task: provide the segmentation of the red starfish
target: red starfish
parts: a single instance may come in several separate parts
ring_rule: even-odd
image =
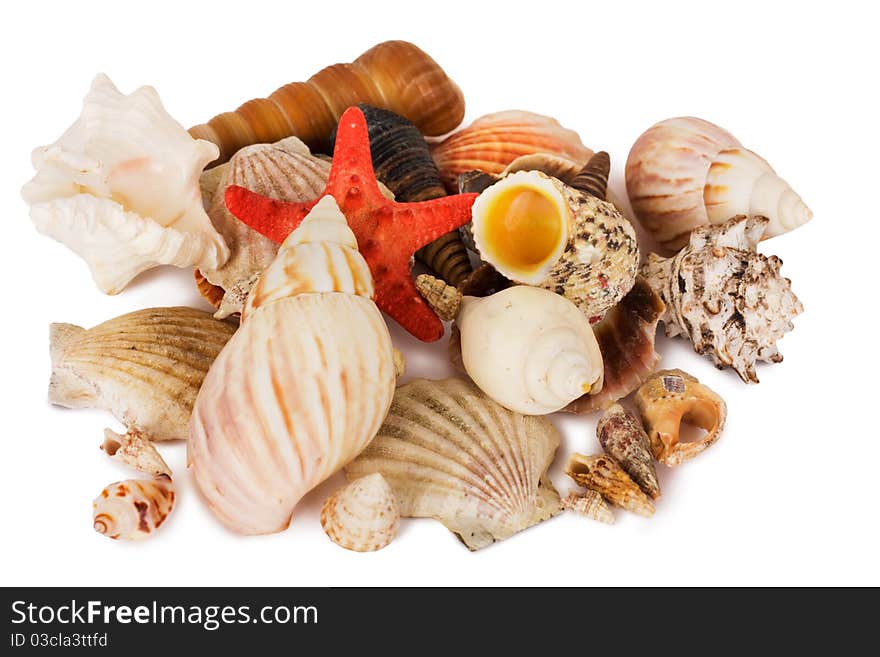
[[[247,225],[280,244],[299,224],[321,197],[329,194],[335,198],[357,239],[359,248],[373,273],[376,305],[422,341],[435,341],[443,335],[443,323],[424,301],[413,283],[410,262],[415,251],[447,233],[467,223],[471,217],[471,207],[477,194],[461,194],[417,203],[396,203],[385,198],[380,191],[373,169],[366,120],[361,110],[352,106],[341,116],[328,183],[318,200],[306,203],[288,203],[265,197],[238,186],[227,187],[224,200],[230,212]]]

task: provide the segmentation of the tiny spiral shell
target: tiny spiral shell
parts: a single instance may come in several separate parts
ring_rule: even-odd
[[[160,477],[152,480],[128,480],[114,483],[105,488],[93,503],[93,526],[96,531],[112,539],[139,540],[150,537],[166,520],[173,510],[175,495],[173,484],[167,477]]]
[[[333,542],[346,549],[359,552],[376,551],[388,545],[395,537],[398,529],[400,516],[392,490],[384,478],[380,473],[374,473],[355,480],[333,494],[326,500],[322,508],[320,519],[324,531]]]

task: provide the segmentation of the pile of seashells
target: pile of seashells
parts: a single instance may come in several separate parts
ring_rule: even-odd
[[[639,137],[626,162],[626,190],[636,218],[664,251],[641,260],[634,227],[606,194],[610,157],[585,148],[577,134],[550,118],[519,110],[486,115],[461,129],[465,101],[459,88],[429,56],[412,44],[395,41],[378,44],[350,64],[337,64],[186,131],[167,114],[151,86],[123,96],[103,74],[95,78],[79,119],[53,144],[33,151],[34,178],[22,189],[36,229],[67,245],[87,262],[100,291],[117,294],[139,273],[163,263],[193,269],[198,290],[217,310],[213,315],[193,308],[152,308],[117,317],[88,330],[69,324],[52,324],[50,401],[58,406],[104,408],[126,425],[124,436],[107,430],[103,448],[110,457],[149,476],[108,485],[94,502],[94,529],[110,538],[139,539],[152,535],[171,514],[175,497],[171,472],[155,446],[159,441],[188,440],[188,465],[209,509],[231,531],[255,535],[285,530],[301,497],[342,468],[351,482],[325,502],[320,521],[331,540],[352,551],[378,550],[394,539],[401,517],[435,517],[474,551],[569,509],[603,522],[614,522],[609,504],[649,517],[660,494],[654,461],[675,467],[715,443],[725,425],[726,402],[683,370],[659,370],[654,344],[658,323],[749,383],[757,383],[756,361],[781,362],[776,345],[803,308],[780,273],[781,260],[757,253],[757,242],[791,230],[811,219],[810,210],[769,165],[723,129],[695,117],[662,120]],[[546,475],[560,442],[547,414],[602,412],[596,431],[603,454],[571,454],[565,471],[584,491],[561,498]],[[396,384],[405,367],[380,310],[424,342],[438,340],[453,321],[447,348],[460,377]],[[682,422],[706,430],[697,442],[679,441]],[[412,275],[413,257],[430,273]],[[631,394],[635,413],[618,403]]]

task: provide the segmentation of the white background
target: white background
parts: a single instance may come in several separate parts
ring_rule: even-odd
[[[754,3],[502,3],[248,2],[229,3],[19,3],[4,16],[0,51],[4,71],[2,165],[2,290],[4,303],[2,385],[2,527],[0,583],[8,585],[355,585],[880,584],[878,561],[878,283],[878,168],[877,19],[855,3]],[[156,86],[169,112],[187,127],[337,61],[350,61],[378,41],[393,38],[412,40],[432,55],[463,88],[468,105],[468,121],[490,111],[519,108],[550,114],[580,133],[586,145],[612,153],[614,187],[620,192],[627,150],[641,132],[660,119],[689,113],[715,121],[763,156],[798,190],[816,214],[812,223],[760,246],[784,259],[783,271],[807,309],[781,344],[784,363],[759,367],[760,385],[748,386],[692,352],[686,341],[658,339],[664,367],[683,367],[727,398],[730,419],[720,441],[702,456],[673,470],[659,468],[664,497],[650,521],[616,510],[617,525],[607,526],[567,513],[476,554],[469,553],[439,522],[405,520],[398,539],[377,554],[353,554],[330,543],[316,517],[322,500],[342,483],[337,476],[303,500],[287,533],[243,539],[224,530],[203,505],[184,466],[184,444],[161,448],[178,481],[179,506],[156,537],[136,545],[109,541],[91,530],[91,500],[107,483],[138,475],[110,461],[98,448],[104,426],[120,428],[106,412],[56,409],[47,403],[49,322],[58,321],[90,326],[135,308],[192,304],[204,308],[188,271],[161,269],[142,276],[118,297],[101,295],[80,258],[33,229],[17,190],[31,175],[29,151],[56,139],[76,117],[93,75],[104,70],[126,94],[144,83]],[[595,417],[553,417],[565,435],[553,476],[562,493],[573,487],[558,470],[569,451],[596,451]],[[394,342],[408,354],[409,374],[439,378],[447,373],[444,344],[422,346],[392,326]]]

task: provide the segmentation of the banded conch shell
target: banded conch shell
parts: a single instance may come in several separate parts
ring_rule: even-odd
[[[422,275],[417,278],[417,287],[442,319],[455,317],[460,334],[463,368],[478,387],[496,402],[513,411],[529,415],[542,415],[558,411],[584,394],[601,390],[603,371],[602,358],[598,344],[587,320],[570,301],[547,290],[526,286],[514,286],[483,298],[458,295],[436,279]]]
[[[128,480],[114,483],[105,488],[93,502],[93,524],[95,531],[112,539],[141,540],[149,537],[162,526],[172,511],[175,500],[174,486],[167,476],[151,480]]]
[[[696,227],[708,224],[721,225],[734,215],[765,216],[770,220],[764,239],[790,231],[809,221],[813,214],[802,200],[786,182],[780,178],[764,159],[744,147],[730,133],[707,121],[692,117],[679,117],[657,123],[640,136],[631,149],[626,165],[626,188],[634,213],[646,230],[666,249],[677,250],[687,243],[690,232]]]
[[[227,163],[204,172],[201,179],[204,198],[208,199],[208,213],[213,224],[222,235],[230,249],[230,257],[220,269],[203,269],[201,272],[207,282],[222,289],[216,317],[222,318],[241,311],[245,300],[259,277],[274,259],[278,250],[277,244],[240,221],[227,210],[223,193],[231,185],[237,185],[264,196],[287,202],[306,202],[316,199],[324,189],[329,175],[330,163],[311,154],[306,145],[294,136],[272,144],[259,144],[242,148]]]
[[[447,189],[451,192],[457,189],[459,175],[474,170],[490,174],[501,174],[510,163],[521,156],[542,153],[564,156],[583,165],[594,154],[589,148],[585,147],[577,133],[562,126],[553,118],[530,112],[518,110],[508,110],[482,116],[466,127],[447,137],[433,147],[432,153]]]
[[[395,364],[389,332],[372,299],[373,285],[369,268],[357,249],[357,242],[332,196],[322,198],[284,244],[247,299],[240,328],[215,361],[203,383],[191,417],[188,459],[199,487],[215,515],[231,530],[246,534],[276,533],[288,527],[294,508],[302,496],[354,458],[375,435],[390,406],[395,384]]]
[[[412,122],[390,111],[362,104],[358,106],[364,114],[368,127],[371,155],[375,174],[393,193],[398,202],[417,202],[437,199],[447,195],[425,138]],[[468,254],[457,229],[439,238],[416,252],[416,257],[444,280],[453,285],[459,285],[472,271]],[[336,142],[334,130],[331,146]]]
[[[402,517],[430,517],[438,520],[458,536],[470,550],[478,550],[557,514],[562,510],[559,496],[546,474],[559,444],[559,435],[546,418],[525,416],[509,411],[492,401],[470,382],[453,378],[440,381],[415,380],[398,388],[384,424],[360,456],[344,468],[350,481],[376,472],[381,473],[393,491]]]
[[[134,430],[150,440],[160,441],[186,439],[188,422],[198,391],[212,362],[235,331],[235,325],[214,319],[209,313],[185,307],[145,309],[117,317],[87,330],[74,324],[50,324],[50,348],[52,371],[49,386],[49,402],[71,408],[99,408],[109,411],[130,430]]]
[[[388,545],[395,537],[398,529],[400,516],[392,490],[380,473],[374,473],[353,481],[329,497],[325,502],[321,511],[321,523],[325,532],[332,541],[343,548],[359,552],[376,551]]]
[[[680,370],[660,370],[638,389],[634,399],[650,441],[654,458],[668,466],[674,466],[694,457],[717,441],[725,423],[727,410],[725,401],[713,391],[699,382],[696,378]],[[700,440],[680,443],[680,427],[683,422],[703,429],[707,432]]]
[[[665,259],[652,253],[642,267],[642,274],[664,301],[666,308],[661,318],[669,336],[683,335],[690,339],[696,352],[709,355],[719,370],[730,365],[745,383],[759,383],[754,364],[759,360],[776,364],[782,361],[776,342],[793,328],[793,319],[803,311],[803,306],[791,289],[791,281],[780,274],[782,262],[779,258],[758,253],[756,247],[769,221],[763,217],[750,218],[740,215],[723,224],[702,226],[693,231],[688,245],[672,258]]]
[[[612,204],[575,189],[538,171],[520,171],[508,175],[482,192],[474,201],[472,227],[475,246],[483,260],[492,265],[505,277],[516,282],[544,287],[568,298],[590,319],[601,318],[607,310],[617,304],[633,285],[637,271],[639,256],[634,228]]]
[[[218,155],[215,145],[191,137],[166,112],[154,88],[143,86],[128,96],[121,94],[106,75],[97,75],[84,102],[81,116],[55,143],[35,150],[31,159],[37,175],[21,189],[23,198],[31,206],[30,216],[39,231],[63,243],[85,260],[99,289],[108,294],[117,294],[138,274],[159,265],[196,266],[216,270],[229,256],[228,248],[206,214],[199,193],[198,177],[205,165]]]
[[[371,48],[350,64],[337,64],[324,68],[303,83],[293,83],[282,86],[266,98],[252,99],[233,112],[226,112],[190,129],[192,136],[213,142],[220,147],[220,156],[213,164],[225,163],[239,148],[256,143],[271,143],[292,135],[298,137],[314,150],[327,153],[327,140],[342,114],[348,107],[362,103],[390,110],[412,121],[424,135],[437,136],[448,133],[462,123],[465,107],[462,92],[431,57],[411,43],[403,41],[386,41]]]

